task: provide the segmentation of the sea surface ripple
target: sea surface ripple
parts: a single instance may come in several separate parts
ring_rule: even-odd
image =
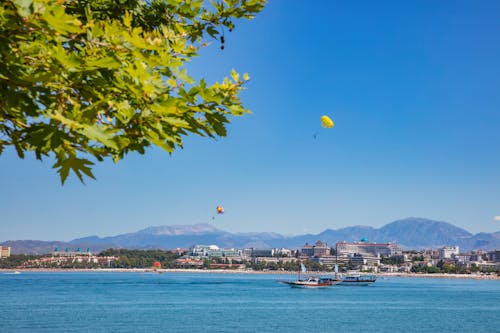
[[[277,279],[295,279],[291,276],[237,274],[155,273],[118,273],[62,272],[54,273],[24,272],[18,275],[0,274],[0,298],[2,302],[0,313],[0,332],[215,332],[393,332],[500,332],[500,281],[456,279],[384,278],[367,287],[348,287],[336,286],[324,289],[296,289],[277,283]]]

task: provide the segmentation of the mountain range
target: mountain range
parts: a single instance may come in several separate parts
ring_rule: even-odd
[[[392,222],[380,228],[375,228],[367,226],[353,226],[335,230],[327,229],[318,234],[309,234],[293,236],[286,236],[276,233],[266,232],[244,233],[232,233],[220,230],[209,224],[181,225],[168,225],[151,227],[135,232],[107,237],[92,236],[75,239],[69,242],[24,240],[8,241],[0,243],[3,246],[10,246],[12,254],[43,254],[52,252],[56,246],[60,249],[69,248],[74,249],[79,247],[83,250],[90,248],[94,253],[109,248],[160,249],[187,248],[195,244],[216,245],[227,248],[270,248],[275,247],[300,248],[306,243],[311,244],[318,240],[326,242],[332,246],[338,241],[358,241],[362,238],[367,238],[372,242],[382,243],[391,242],[396,242],[402,247],[408,249],[437,248],[444,246],[458,245],[462,251],[477,249],[491,250],[500,248],[500,231],[493,233],[479,233],[474,235],[467,231],[449,223],[420,218],[407,218]]]

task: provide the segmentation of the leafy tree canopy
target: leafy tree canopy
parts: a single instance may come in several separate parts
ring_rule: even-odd
[[[212,137],[225,136],[229,117],[247,113],[238,96],[249,76],[232,71],[230,77],[211,85],[203,79],[196,81],[187,74],[186,64],[211,39],[219,40],[224,47],[224,31],[232,31],[235,19],[243,18],[250,19],[263,8],[266,0],[233,0],[213,1],[197,0],[6,0],[0,6],[0,137],[0,155],[7,146],[13,146],[21,159],[28,153],[34,153],[37,159],[52,155],[56,161],[53,167],[57,169],[63,184],[71,170],[82,182],[84,176],[94,178],[91,169],[94,160],[101,161],[110,157],[116,162],[131,152],[145,153],[147,147],[158,146],[170,153],[183,145],[182,137],[189,134]]]

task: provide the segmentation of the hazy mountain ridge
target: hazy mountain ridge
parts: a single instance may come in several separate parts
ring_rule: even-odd
[[[156,235],[174,235],[197,234],[215,233],[222,232],[211,225],[207,224],[196,224],[194,225],[168,225],[148,227],[137,232],[138,233]]]
[[[326,242],[332,246],[338,241],[359,241],[363,236],[374,242],[382,243],[395,241],[404,248],[413,249],[436,248],[448,245],[457,245],[464,251],[481,248],[487,250],[500,249],[500,231],[493,233],[479,233],[474,235],[465,230],[445,222],[419,218],[408,218],[392,222],[380,228],[376,228],[361,225],[336,229],[327,229],[318,234],[307,234],[288,237],[272,232],[231,233],[220,230],[209,224],[152,226],[135,232],[106,237],[91,236],[75,239],[69,242],[17,241],[9,241],[0,244],[12,247],[12,253],[49,253],[56,247],[63,249],[67,247],[74,248],[79,247],[83,249],[90,247],[94,253],[110,247],[120,248],[157,249],[187,248],[196,244],[215,244],[221,247],[253,248],[266,248],[277,247],[300,248],[306,243],[312,244],[318,240]]]

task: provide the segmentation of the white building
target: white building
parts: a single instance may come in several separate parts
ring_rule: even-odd
[[[0,246],[0,258],[10,257],[10,254],[11,248],[6,246]]]
[[[393,256],[402,253],[402,249],[398,247],[396,243],[371,243],[364,241],[359,242],[354,242],[350,243],[346,242],[340,242],[336,243],[336,250],[339,256],[347,256],[355,254],[358,254],[376,257],[380,255],[387,257]]]
[[[222,249],[215,245],[196,245],[190,249],[190,256],[195,256],[211,258],[230,257],[241,257],[242,251],[238,249],[231,248],[229,249]]]
[[[460,247],[456,246],[449,247],[446,246],[440,249],[439,250],[439,258],[442,259],[450,259],[456,255],[460,254],[459,253],[459,248]]]
[[[273,255],[280,256],[291,257],[292,255],[292,250],[285,248],[274,248],[273,251]]]

